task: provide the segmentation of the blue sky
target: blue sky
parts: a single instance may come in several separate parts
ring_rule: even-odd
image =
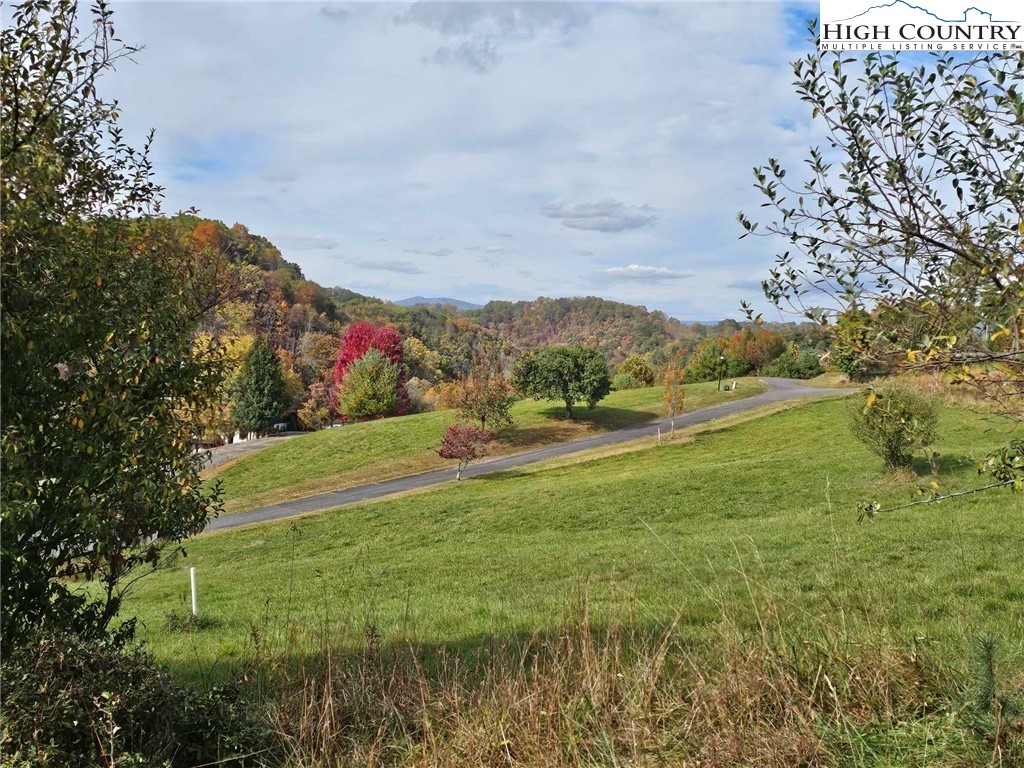
[[[451,296],[471,301],[593,294],[656,308],[687,320],[737,316],[740,299],[758,299],[757,283],[771,265],[775,243],[739,239],[736,211],[757,209],[750,168],[773,155],[794,166],[818,138],[792,89],[789,62],[805,49],[803,19],[817,14],[817,6],[774,2],[624,3],[115,3],[118,36],[147,47],[108,79],[105,94],[120,99],[127,133],[138,143],[148,128],[156,128],[155,164],[170,210],[189,208],[268,236],[313,279],[394,300],[414,294]]]

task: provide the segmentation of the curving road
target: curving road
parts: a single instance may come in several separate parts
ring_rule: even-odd
[[[378,498],[393,494],[437,485],[454,480],[456,468],[452,467],[392,479],[298,499],[247,511],[221,516],[210,521],[205,531],[221,530],[270,521],[331,509],[339,506]],[[654,437],[659,429],[668,430],[668,419],[609,432],[592,437],[561,443],[522,453],[501,457],[469,466],[462,477],[472,477],[519,467],[552,458],[573,454],[593,448],[613,445],[644,437]],[[761,394],[696,410],[676,417],[677,429],[704,423],[782,401],[825,396],[850,394],[851,390],[811,388],[795,380],[774,378],[761,378],[770,388]]]

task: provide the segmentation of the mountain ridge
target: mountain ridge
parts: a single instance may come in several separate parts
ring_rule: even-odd
[[[411,307],[418,306],[451,306],[460,310],[481,309],[484,305],[474,303],[449,297],[426,297],[417,295],[392,302],[401,306]]]

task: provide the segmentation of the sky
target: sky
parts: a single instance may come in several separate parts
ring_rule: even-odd
[[[688,321],[738,317],[742,298],[764,309],[759,287],[781,243],[759,238],[740,239],[736,211],[760,212],[751,169],[773,156],[795,167],[819,138],[793,89],[790,62],[808,50],[804,20],[817,15],[817,3],[723,2],[653,3],[504,3],[114,2],[117,36],[145,47],[102,84],[102,95],[119,99],[126,135],[138,145],[151,127],[156,178],[166,189],[165,212],[195,207],[205,216],[242,224],[272,241],[313,280],[392,300],[414,295],[453,297],[478,303],[549,296],[595,295],[646,306]]]

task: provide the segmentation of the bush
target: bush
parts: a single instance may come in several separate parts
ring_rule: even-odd
[[[21,644],[3,659],[0,749],[5,767],[56,766],[71,768],[90,766],[194,766],[256,751],[266,738],[238,684],[202,691],[176,684],[137,643],[108,638],[88,640],[66,634],[40,637],[30,644]]]
[[[648,386],[631,374],[627,373],[620,373],[612,378],[612,389],[618,391],[644,388]]]
[[[618,375],[630,375],[640,383],[640,387],[646,387],[653,386],[655,379],[655,375],[653,370],[649,364],[639,355],[632,355],[619,366]],[[626,388],[639,388],[637,387],[623,387]]]
[[[914,451],[926,449],[937,439],[936,427],[938,415],[934,400],[904,385],[889,383],[866,389],[864,402],[856,404],[851,411],[851,431],[871,452],[881,457],[887,469],[894,470],[910,465]]]
[[[399,366],[389,361],[380,350],[371,347],[364,355],[349,366],[338,393],[338,411],[347,418],[355,420],[376,418],[398,414],[407,410],[404,387],[398,395],[401,385],[401,372]]]
[[[818,354],[811,350],[805,349],[797,351],[788,351],[765,365],[760,371],[763,376],[801,379],[809,379],[824,373]]]

